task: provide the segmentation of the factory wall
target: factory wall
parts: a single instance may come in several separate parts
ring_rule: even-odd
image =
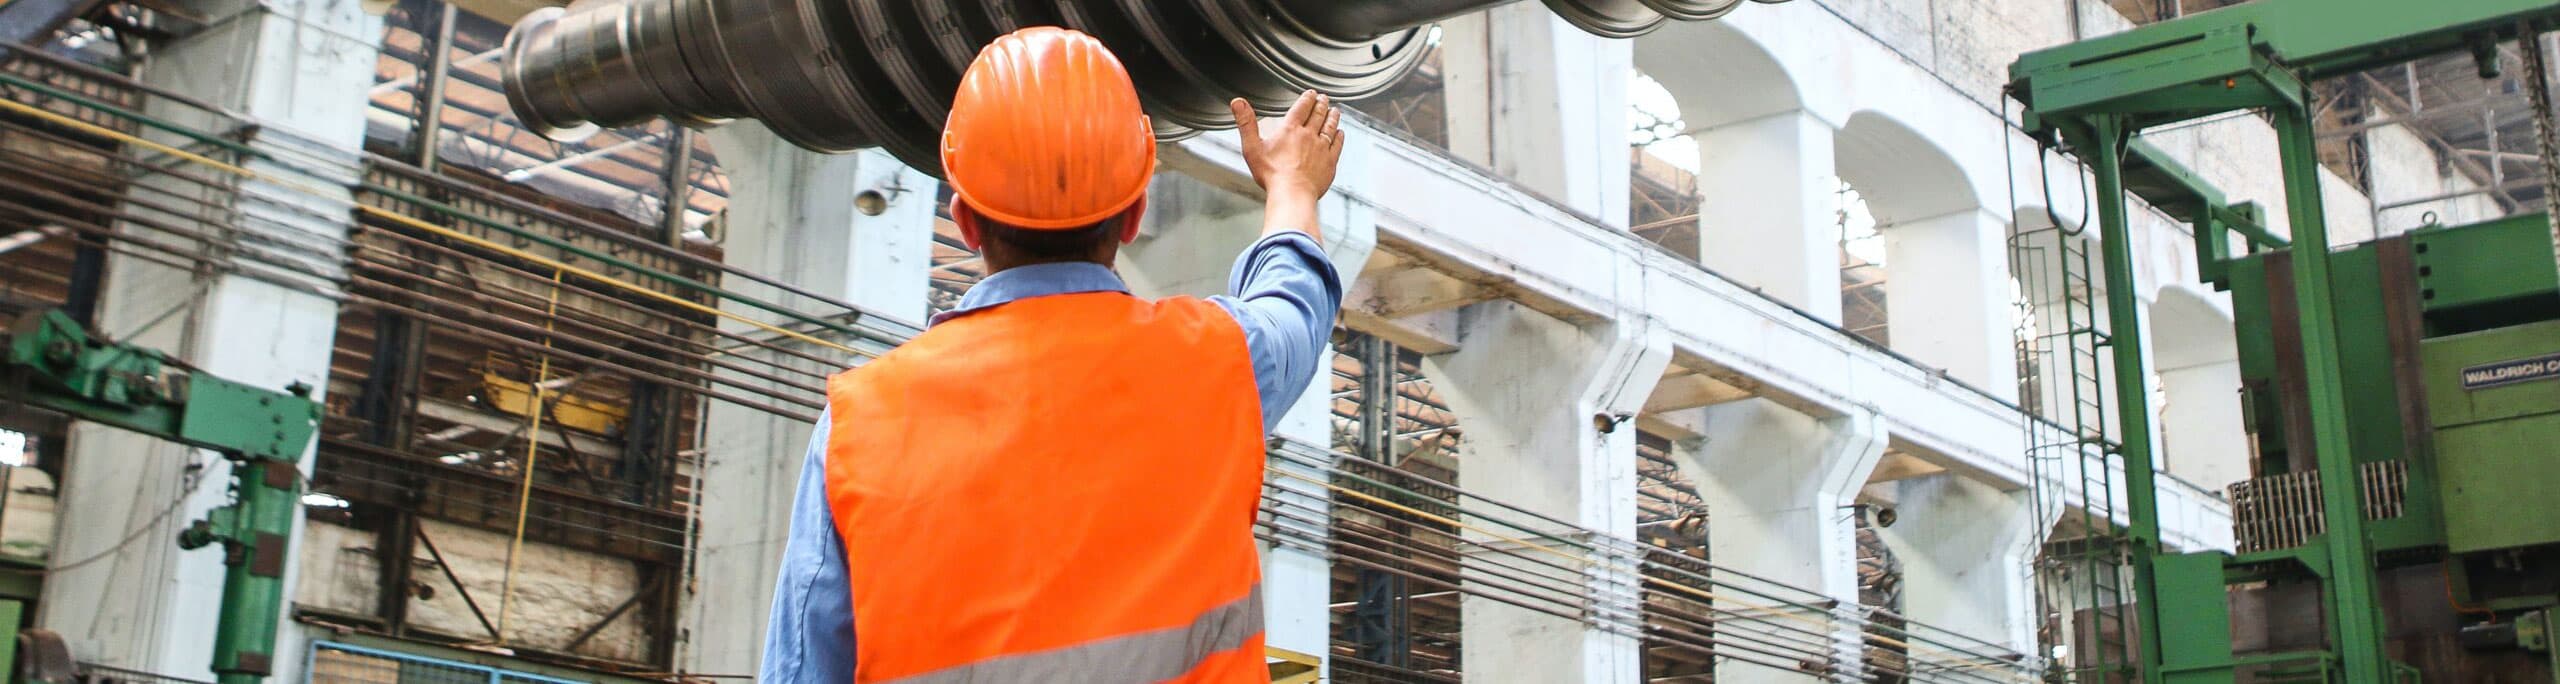
[[[2403,125],[2389,125],[2368,130],[2364,136],[2374,160],[2374,199],[2378,208],[2375,224],[2383,234],[2394,234],[2425,225],[2430,217],[2445,225],[2459,225],[2504,215],[2492,195],[2482,194],[2428,201],[2423,200],[2479,190],[2481,184],[2455,171],[2450,164],[2431,163],[2439,158],[2423,139]]]

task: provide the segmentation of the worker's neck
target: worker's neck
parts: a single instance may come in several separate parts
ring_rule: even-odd
[[[1052,263],[1091,263],[1100,265],[1107,269],[1116,269],[1117,245],[1112,245],[1081,258],[1071,259],[1038,259],[1026,258],[998,245],[990,243],[984,246],[982,257],[987,266],[987,276],[1020,267]]]

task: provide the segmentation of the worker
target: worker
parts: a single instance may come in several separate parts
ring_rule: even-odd
[[[1280,118],[1263,123],[1241,98],[1231,102],[1244,160],[1266,196],[1263,235],[1235,262],[1226,297],[1147,300],[1130,295],[1112,268],[1119,248],[1137,238],[1156,155],[1151,125],[1121,62],[1091,35],[1045,26],[1006,35],[982,50],[962,80],[941,141],[954,221],[989,273],[915,339],[859,368],[835,376],[805,459],[770,618],[760,682],[1267,682],[1254,525],[1262,485],[1266,434],[1312,382],[1338,311],[1343,286],[1318,242],[1317,203],[1331,185],[1342,146],[1338,112],[1327,97],[1308,91]]]

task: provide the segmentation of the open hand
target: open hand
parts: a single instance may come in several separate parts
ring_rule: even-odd
[[[1247,102],[1239,97],[1229,103],[1239,126],[1243,156],[1255,181],[1264,189],[1270,202],[1304,202],[1311,205],[1332,186],[1343,145],[1339,124],[1341,114],[1329,97],[1310,90],[1301,94],[1282,120],[1274,120],[1267,129]]]

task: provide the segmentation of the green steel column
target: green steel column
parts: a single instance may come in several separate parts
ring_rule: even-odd
[[[289,545],[300,477],[296,464],[290,461],[244,460],[235,463],[234,479],[240,543],[229,560],[221,605],[221,632],[216,636],[214,669],[221,684],[257,684],[273,671],[277,631],[286,601],[283,579],[286,564],[291,562]]]
[[[2318,183],[2319,169],[2313,124],[2299,107],[2271,107],[2278,135],[2292,239],[2291,256],[2317,468],[2326,533],[2316,542],[2326,557],[2330,577],[2325,584],[2332,613],[2332,646],[2341,657],[2347,682],[2383,682],[2389,678],[2388,660],[2383,649],[2383,627],[2376,601],[2374,572],[2359,499],[2361,490],[2357,465],[2351,453],[2344,401],[2329,265],[2330,252]]]
[[[294,461],[246,457],[234,454],[230,504],[215,509],[181,535],[180,546],[190,549],[219,544],[225,553],[226,576],[221,599],[219,627],[214,637],[214,669],[221,684],[256,684],[273,672],[277,631],[287,599],[283,583],[286,565],[291,562],[289,542],[299,497],[300,473]]]
[[[25,603],[18,599],[0,599],[0,627],[5,629],[10,638],[0,639],[0,673],[16,673],[16,641],[15,636],[19,630],[24,616]]]
[[[2077,142],[2092,151],[2109,325],[2108,342],[2112,356],[2119,421],[2118,454],[2125,475],[2128,562],[2134,574],[2134,601],[2139,630],[2139,660],[2143,682],[2162,682],[2159,601],[2153,561],[2160,549],[2155,477],[2150,436],[2148,377],[2142,356],[2141,310],[2134,278],[2122,165],[2123,149],[2130,136],[2119,116],[2101,115],[2089,117],[2090,139]],[[2107,496],[2101,491],[2083,496]]]

